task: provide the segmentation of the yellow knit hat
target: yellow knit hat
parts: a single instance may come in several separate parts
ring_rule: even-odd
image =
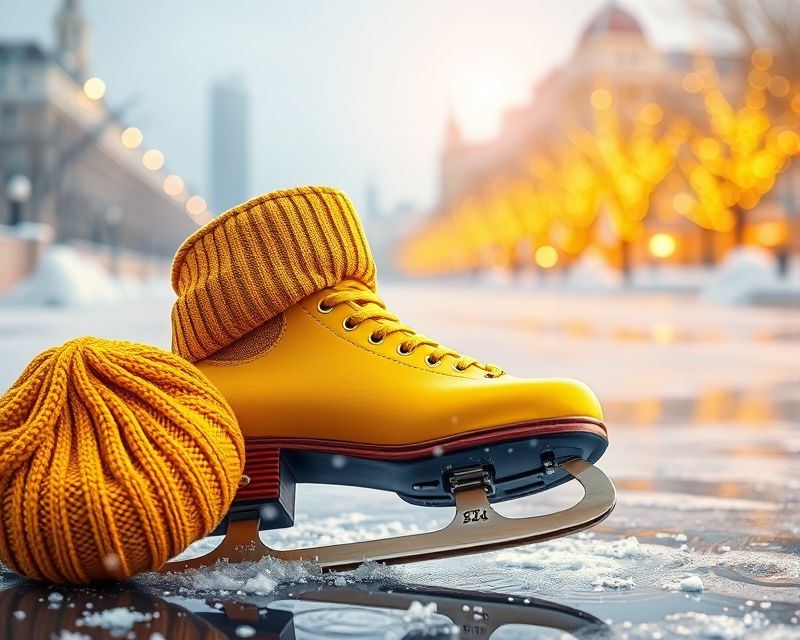
[[[172,311],[173,351],[193,363],[229,345],[245,334],[262,325],[312,293],[337,284],[347,278],[358,280],[375,290],[375,266],[357,216],[347,196],[338,190],[326,187],[303,187],[290,190],[278,191],[256,198],[225,213],[193,234],[177,251],[172,270],[172,286],[178,297]]]
[[[156,569],[217,526],[232,502],[244,465],[243,439],[232,411],[217,390],[196,368],[170,353],[149,346],[84,337],[46,351],[33,360],[10,390],[0,397],[0,561],[18,573],[39,580],[85,584],[93,580],[125,579],[139,572]]]

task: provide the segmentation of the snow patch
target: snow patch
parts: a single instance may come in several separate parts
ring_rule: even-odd
[[[778,278],[776,261],[773,255],[765,249],[752,246],[743,246],[735,248],[729,252],[702,293],[702,298],[708,302],[725,305],[743,305],[755,303],[761,294],[800,297],[797,287],[782,281]]]
[[[82,617],[75,621],[76,626],[97,627],[114,631],[123,631],[132,628],[133,624],[139,622],[150,622],[153,618],[152,613],[144,613],[127,609],[123,607],[112,608],[101,612],[93,613],[84,612]]]
[[[589,248],[581,254],[568,271],[564,284],[565,289],[572,291],[587,292],[600,292],[619,289],[622,284],[622,276],[621,272],[609,266],[599,249]]]
[[[596,591],[601,591],[607,588],[614,590],[629,590],[635,588],[635,582],[632,577],[624,578],[612,576],[603,576],[598,578],[592,583]]]
[[[681,591],[691,593],[698,593],[704,591],[704,585],[701,578],[696,575],[685,576],[669,581],[662,584],[662,588],[672,591]]]
[[[58,635],[54,634],[50,637],[54,640],[92,640],[90,636],[77,632],[72,632],[65,629],[60,631]]]
[[[596,589],[632,589],[636,586],[633,577],[622,573],[627,571],[619,561],[626,559],[639,559],[649,556],[634,536],[620,540],[606,541],[593,539],[563,538],[542,543],[538,545],[502,551],[490,557],[490,561],[517,569],[540,571],[561,576],[566,583],[575,584],[580,583]]]
[[[437,606],[434,601],[424,605],[418,601],[413,601],[410,605],[403,619],[405,622],[420,621],[429,621],[437,612]]]
[[[211,567],[204,567],[165,575],[153,573],[143,574],[133,579],[147,586],[163,589],[168,588],[174,591],[186,590],[207,592],[212,591],[230,591],[249,594],[265,595],[273,592],[279,584],[291,582],[303,583],[321,579],[321,571],[318,566],[307,562],[284,562],[268,556],[257,562],[230,563],[226,560],[221,560]]]
[[[1,300],[4,305],[31,307],[50,306],[72,308],[86,308],[115,305],[126,302],[150,299],[166,299],[170,296],[168,284],[165,278],[153,278],[144,282],[128,277],[114,277],[97,262],[80,254],[75,248],[63,245],[53,245],[44,252],[39,262],[36,273],[18,285]]]

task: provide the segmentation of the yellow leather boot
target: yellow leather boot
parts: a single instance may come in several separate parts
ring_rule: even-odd
[[[194,364],[213,382],[233,408],[246,442],[245,475],[230,513],[235,519],[260,507],[262,529],[292,525],[295,482],[353,485],[393,491],[408,502],[428,506],[453,504],[463,469],[477,473],[491,502],[525,496],[554,486],[572,478],[559,464],[576,457],[593,464],[607,447],[607,435],[599,402],[588,387],[572,379],[520,379],[454,351],[400,323],[376,293],[375,268],[357,216],[345,194],[326,187],[306,187],[264,195],[225,213],[190,237],[179,250],[173,266],[173,286],[179,297],[173,309],[173,350]]]

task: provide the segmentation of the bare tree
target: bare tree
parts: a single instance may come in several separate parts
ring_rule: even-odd
[[[691,6],[708,19],[725,25],[735,32],[741,40],[743,46],[750,51],[760,48],[769,49],[775,57],[774,70],[793,82],[800,81],[800,1],[796,0],[689,0]]]

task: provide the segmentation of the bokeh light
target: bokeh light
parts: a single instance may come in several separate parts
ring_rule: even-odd
[[[770,79],[768,86],[770,93],[777,97],[783,97],[787,96],[791,88],[789,81],[784,76],[775,76]]]
[[[184,188],[184,182],[178,175],[170,175],[165,178],[163,185],[164,191],[171,196],[176,196],[182,192]]]
[[[773,64],[773,55],[769,50],[761,48],[754,51],[751,57],[751,61],[754,68],[758,70],[766,70]]]
[[[207,205],[205,200],[200,196],[196,195],[189,198],[186,203],[186,210],[190,215],[197,216],[201,214],[206,211]]]
[[[106,91],[106,86],[103,80],[96,77],[92,77],[85,82],[83,88],[85,95],[92,100],[98,100],[102,98]]]
[[[697,73],[690,73],[683,78],[682,85],[685,90],[691,93],[699,93],[703,88],[705,84],[702,77]]]
[[[156,149],[150,149],[143,155],[142,162],[146,168],[152,170],[157,170],[163,167],[165,161],[163,153]]]
[[[641,114],[642,121],[650,126],[654,126],[660,123],[663,119],[664,113],[662,108],[658,105],[654,103],[649,103],[642,109]]]
[[[673,208],[682,215],[686,215],[692,211],[695,201],[692,196],[685,192],[679,192],[674,195],[673,200]]]
[[[786,225],[779,222],[765,222],[758,225],[755,230],[755,237],[757,242],[763,246],[768,247],[774,247],[785,243],[788,236]]]
[[[794,155],[800,153],[800,136],[797,132],[790,130],[785,130],[778,134],[777,138],[777,142],[781,150],[787,155]]]
[[[594,108],[600,110],[608,109],[612,103],[612,97],[609,91],[605,89],[596,89],[591,95],[591,102]]]
[[[549,245],[543,245],[536,250],[534,257],[536,264],[540,267],[546,269],[552,268],[558,261],[558,254],[556,249]]]
[[[653,256],[659,258],[666,258],[671,256],[675,253],[677,245],[675,239],[672,235],[665,233],[659,233],[652,235],[648,242],[648,249]]]
[[[669,344],[675,341],[676,335],[676,330],[673,325],[665,322],[661,322],[654,324],[651,330],[652,337],[655,342],[659,344]]]
[[[126,148],[134,149],[140,146],[143,140],[143,134],[137,127],[128,127],[123,132],[121,136],[122,143]]]

